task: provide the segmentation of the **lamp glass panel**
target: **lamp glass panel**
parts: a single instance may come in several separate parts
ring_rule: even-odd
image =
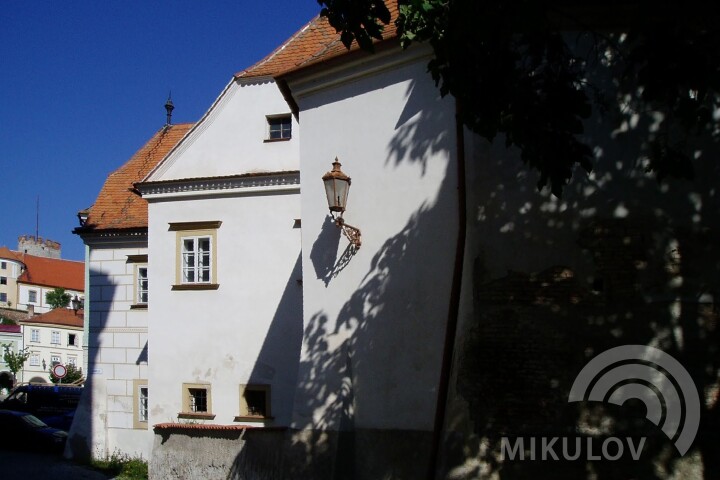
[[[331,211],[344,211],[346,207],[348,192],[349,194],[349,185],[348,181],[332,178],[324,181],[328,203],[328,205]]]

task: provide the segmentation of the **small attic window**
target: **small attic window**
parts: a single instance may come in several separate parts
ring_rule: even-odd
[[[289,140],[292,135],[292,123],[290,114],[285,114],[281,115],[272,115],[266,117],[268,127],[267,132],[267,137],[265,141],[273,142],[274,141],[278,141]]]

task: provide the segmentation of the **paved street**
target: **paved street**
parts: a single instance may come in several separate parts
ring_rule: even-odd
[[[17,479],[26,480],[108,480],[110,477],[86,467],[77,465],[64,459],[58,454],[39,453],[7,450],[0,449],[0,477],[4,480],[13,480]]]

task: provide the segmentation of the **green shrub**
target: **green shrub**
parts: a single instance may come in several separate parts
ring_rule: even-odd
[[[106,460],[94,460],[90,463],[95,469],[112,476],[119,480],[148,480],[148,466],[146,461],[141,458],[133,458],[126,454],[115,451]]]

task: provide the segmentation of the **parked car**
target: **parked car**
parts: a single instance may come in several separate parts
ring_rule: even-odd
[[[29,449],[44,451],[62,452],[67,439],[67,432],[49,426],[33,415],[28,413],[9,410],[0,410],[0,443],[0,447],[8,448]]]
[[[5,409],[30,413],[52,427],[67,431],[71,426],[74,414],[84,387],[55,385],[26,384],[19,386],[12,390],[6,399],[0,403],[0,409]]]

